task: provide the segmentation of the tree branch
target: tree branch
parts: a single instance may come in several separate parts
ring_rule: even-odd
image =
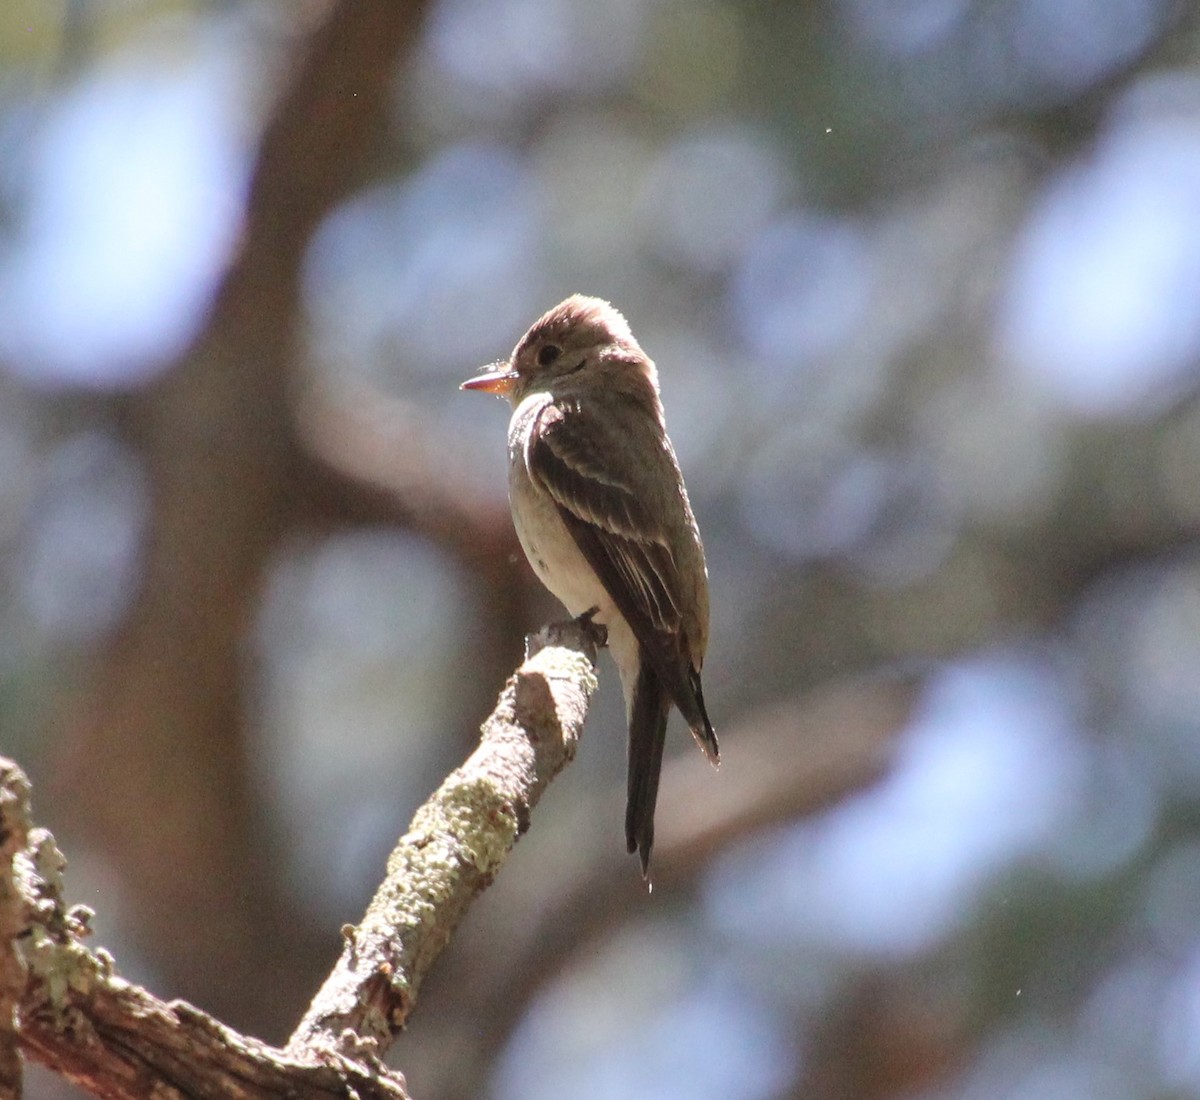
[[[288,1050],[331,1050],[348,1053],[366,1041],[380,1057],[412,1012],[421,981],[475,897],[489,885],[518,837],[527,830],[531,811],[552,778],[573,758],[596,681],[597,626],[579,621],[547,628],[530,642],[530,655],[508,682],[493,713],[483,727],[481,745],[420,810],[388,860],[388,872],[359,927],[346,927],[343,955],[291,1039]]]
[[[15,947],[15,940],[25,927],[27,919],[26,905],[15,877],[15,857],[26,847],[30,826],[29,802],[30,792],[29,783],[23,772],[12,763],[0,759],[0,1100],[19,1100],[22,1090],[22,1073],[16,1034],[16,1010],[26,979],[26,967]]]
[[[0,868],[7,892],[2,911],[6,934],[0,948],[6,959],[16,959],[24,980],[17,1005],[16,1039],[24,1053],[105,1100],[134,1100],[221,1096],[230,1100],[342,1100],[352,1094],[363,1100],[408,1100],[402,1076],[365,1057],[342,1058],[329,1051],[319,1059],[280,1051],[237,1033],[184,1001],[165,1002],[116,976],[108,953],[88,950],[80,941],[90,930],[91,911],[81,906],[68,909],[63,901],[62,874],[66,864],[50,832],[29,827],[29,784],[19,767],[0,758],[0,836],[22,839]]]
[[[483,730],[480,746],[419,810],[388,862],[387,874],[359,927],[346,927],[344,953],[284,1051],[239,1034],[184,1001],[165,1002],[114,975],[112,957],[82,946],[92,913],[85,907],[65,908],[62,891],[63,859],[49,831],[30,827],[29,783],[16,764],[0,759],[0,1007],[0,1064],[2,1097],[19,1097],[20,1066],[12,1046],[14,1005],[16,1042],[28,1054],[95,1094],[113,1100],[218,1096],[241,1100],[323,1100],[352,1095],[364,1100],[405,1100],[404,1079],[380,1061],[412,1010],[421,982],[476,896],[491,883],[548,784],[573,757],[596,683],[595,662],[604,631],[586,621],[548,627],[528,642],[529,656],[509,680]]]

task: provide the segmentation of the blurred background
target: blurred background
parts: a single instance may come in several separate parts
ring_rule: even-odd
[[[708,549],[715,615],[704,681],[724,760],[713,774],[675,719],[659,808],[652,894],[622,849],[624,732],[617,678],[606,658],[581,757],[551,789],[510,861],[436,967],[393,1057],[418,1100],[650,1097],[1138,1100],[1200,1096],[1200,24],[1179,0],[555,0],[311,1],[5,0],[0,22],[0,743],[32,773],[36,813],[68,854],[71,900],[89,904],[123,974],[277,1043],[295,1025],[417,805],[467,753],[529,630],[559,613],[518,554],[505,503],[505,405],[456,390],[478,365],[506,354],[535,316],[575,290],[611,299],[658,364],[670,426]],[[39,1100],[74,1095],[33,1070],[28,1093]]]

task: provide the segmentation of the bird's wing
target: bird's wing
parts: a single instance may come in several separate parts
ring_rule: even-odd
[[[680,476],[667,449],[658,447],[648,454],[635,454],[628,445],[626,417],[644,415],[633,409],[621,409],[602,419],[576,403],[547,404],[535,421],[526,446],[525,461],[532,480],[553,499],[568,530],[634,634],[670,696],[707,752],[715,758],[715,743],[699,689],[699,675],[683,625],[682,609],[686,596],[672,548],[669,508],[684,508],[681,500],[649,498],[635,487],[648,483],[667,487],[666,493],[679,493]],[[660,478],[649,477],[632,464],[661,463]]]
[[[578,545],[639,640],[651,633],[679,634],[681,623],[682,586],[661,511],[635,488],[647,478],[629,466],[647,457],[631,454],[627,442],[618,436],[621,425],[608,422],[575,405],[550,404],[537,417],[526,450],[526,464],[533,481],[552,498]]]

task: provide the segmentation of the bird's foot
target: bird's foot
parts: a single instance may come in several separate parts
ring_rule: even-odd
[[[562,622],[550,623],[534,634],[526,636],[525,656],[527,660],[548,645],[563,645],[588,651],[594,664],[598,650],[607,646],[607,627],[594,621],[594,617],[599,611],[599,607],[593,607],[576,618]]]
[[[608,643],[608,630],[604,624],[596,622],[594,618],[600,611],[599,606],[594,606],[581,614],[573,621],[580,629],[589,634],[598,648],[605,648]]]

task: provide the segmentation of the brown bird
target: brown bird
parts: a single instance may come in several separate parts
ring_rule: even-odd
[[[522,337],[512,354],[461,386],[508,397],[514,409],[508,432],[509,492],[516,533],[536,574],[573,616],[595,609],[594,620],[604,625],[622,683],[629,727],[626,833],[628,851],[639,852],[643,874],[647,875],[654,834],[654,815],[668,714],[673,703],[682,713],[699,745],[715,765],[718,761],[718,743],[705,708],[700,676],[708,635],[709,598],[703,545],[665,424],[655,365],[642,350],[621,313],[602,299],[574,295],[547,312]]]

